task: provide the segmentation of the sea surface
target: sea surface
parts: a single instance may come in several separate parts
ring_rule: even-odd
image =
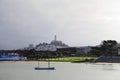
[[[56,70],[50,70],[52,71],[44,70],[33,70],[35,69],[33,68],[38,66],[38,62],[16,62],[12,61],[14,62],[0,62],[0,80],[120,80],[120,64],[118,63],[74,63],[58,62],[51,62],[51,66],[54,67],[55,67]],[[40,62],[40,67],[45,67],[47,66],[47,62]]]

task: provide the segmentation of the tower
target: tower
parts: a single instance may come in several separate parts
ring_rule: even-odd
[[[55,39],[54,38],[55,42],[57,39],[56,34],[54,37]]]

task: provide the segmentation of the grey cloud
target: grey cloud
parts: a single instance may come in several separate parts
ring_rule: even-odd
[[[31,43],[36,44],[40,43],[41,42],[50,42],[53,38],[54,35],[57,35],[59,40],[61,40],[69,45],[73,46],[90,45],[94,45],[99,44],[101,40],[106,39],[115,39],[119,41],[120,39],[118,34],[120,34],[119,29],[120,23],[119,25],[120,18],[120,14],[119,16],[120,10],[119,11],[120,4],[119,6],[120,1],[106,0],[99,0],[101,1],[95,0],[0,0],[0,49],[10,49],[21,48],[26,46]]]

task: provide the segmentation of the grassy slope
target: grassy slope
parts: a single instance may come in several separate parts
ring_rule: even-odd
[[[46,60],[55,61],[59,61],[72,62],[81,62],[88,61],[96,59],[95,57],[61,57],[59,58],[54,58],[44,59]]]

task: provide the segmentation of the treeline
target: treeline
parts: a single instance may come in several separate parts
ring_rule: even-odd
[[[28,60],[35,60],[49,58],[54,58],[67,57],[80,56],[86,56],[86,53],[76,54],[76,52],[77,52],[75,47],[71,47],[73,48],[65,48],[57,49],[57,51],[36,51],[35,49],[27,50],[0,50],[0,53],[6,53],[4,54],[13,53],[19,53],[19,56],[27,57]]]
[[[73,50],[66,52],[67,51],[63,52],[65,51],[57,51],[59,50],[55,51],[37,51],[34,49],[30,49],[32,50],[0,50],[0,53],[8,54],[13,53],[18,53],[19,55],[20,56],[27,57],[27,60],[35,60],[48,58],[52,58],[63,57],[64,56],[65,57],[66,56],[67,57],[71,55],[71,51],[73,52]]]
[[[106,40],[102,41],[103,42],[99,45],[94,47],[93,46],[90,52],[90,55],[97,56],[112,56],[110,57],[114,56],[118,56],[118,48],[117,43],[118,45],[117,41],[113,40]]]
[[[58,54],[57,53],[55,50],[54,52],[50,51],[37,51],[33,49],[29,50],[0,50],[0,53],[8,54],[13,53],[18,53],[19,55],[20,56],[27,57],[27,60],[36,60],[45,58],[56,57],[61,56]]]
[[[78,56],[76,57],[81,56],[94,56],[98,57],[103,55],[104,56],[118,56],[118,50],[116,45],[118,44],[117,41],[113,40],[104,40],[100,45],[92,47],[91,48],[90,52],[84,53],[85,52],[80,52],[80,54],[77,54],[77,51],[75,47],[73,48],[65,48],[61,49],[63,48],[56,50],[58,51],[37,51],[33,49],[29,50],[0,50],[0,53],[7,53],[5,54],[10,53],[19,53],[19,56],[22,56],[27,57],[28,60],[35,60],[47,58],[54,58],[52,57],[56,58],[59,57],[63,57]]]

